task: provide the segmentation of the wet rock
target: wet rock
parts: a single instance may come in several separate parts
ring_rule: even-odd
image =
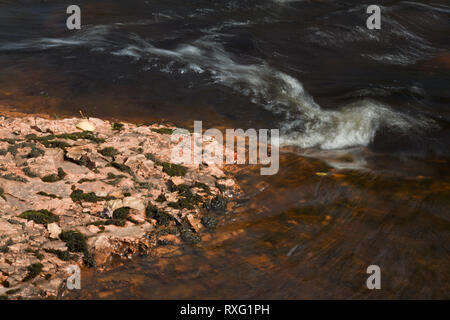
[[[202,227],[202,226],[199,220],[192,215],[193,214],[188,214],[186,217],[191,227],[198,233]]]

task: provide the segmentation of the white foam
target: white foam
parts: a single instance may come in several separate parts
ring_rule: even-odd
[[[213,82],[229,87],[243,94],[248,95],[251,101],[258,104],[282,118],[280,125],[281,132],[280,145],[293,145],[305,148],[318,147],[322,149],[337,149],[358,146],[366,146],[372,142],[377,130],[381,125],[405,132],[422,129],[434,125],[432,121],[417,117],[411,117],[394,111],[388,106],[375,101],[361,100],[335,111],[323,110],[304,89],[300,81],[289,75],[272,68],[263,61],[251,64],[240,63],[218,43],[214,42],[208,36],[188,44],[184,44],[173,50],[158,48],[134,34],[129,40],[133,42],[118,50],[110,51],[111,54],[130,57],[134,59],[145,59],[151,61],[151,67],[157,66],[160,71],[185,73],[190,72],[201,73],[208,72]],[[63,39],[46,38],[34,43],[23,43],[14,48],[22,48],[28,45],[40,45],[48,48],[62,46],[87,46],[93,48],[108,48],[109,42],[104,39],[110,29],[106,26],[88,28],[74,36]],[[157,64],[154,60],[160,60]]]

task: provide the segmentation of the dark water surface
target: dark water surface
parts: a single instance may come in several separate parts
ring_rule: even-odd
[[[366,29],[366,3],[359,1],[204,0],[126,1],[77,1],[82,10],[82,30],[69,32],[65,26],[67,1],[0,1],[0,107],[32,113],[45,113],[61,116],[78,115],[79,109],[89,116],[143,122],[165,119],[181,126],[192,126],[194,120],[203,120],[205,128],[213,126],[237,128],[280,128],[285,149],[277,176],[262,178],[254,168],[241,168],[237,176],[250,198],[238,208],[223,216],[217,234],[206,236],[201,246],[172,250],[168,247],[165,258],[140,258],[103,274],[87,273],[83,290],[71,297],[144,298],[449,298],[449,220],[450,90],[450,5],[448,1],[379,1],[382,11],[382,30]],[[365,267],[377,263],[383,270],[382,290],[370,293],[365,287]]]

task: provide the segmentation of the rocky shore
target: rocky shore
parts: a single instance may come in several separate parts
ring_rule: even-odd
[[[32,117],[0,117],[0,299],[41,298],[55,297],[64,290],[69,265],[77,265],[83,268],[105,268],[113,256],[130,258],[137,254],[148,254],[158,246],[187,244],[194,245],[201,241],[202,235],[213,231],[217,222],[217,212],[225,211],[238,188],[233,178],[228,177],[220,167],[213,165],[178,165],[170,162],[171,152],[174,144],[171,140],[172,127],[153,125],[137,125],[125,123],[114,123],[98,119],[70,119],[54,120]]]

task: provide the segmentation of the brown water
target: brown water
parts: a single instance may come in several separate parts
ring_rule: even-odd
[[[68,293],[69,298],[121,298],[154,299],[211,298],[449,298],[450,242],[449,137],[449,12],[448,1],[383,1],[382,31],[370,31],[365,28],[365,5],[357,1],[346,1],[200,0],[190,3],[180,0],[122,1],[118,0],[80,1],[83,27],[81,31],[68,31],[65,27],[65,1],[0,0],[0,109],[45,114],[54,117],[78,115],[81,109],[84,115],[137,122],[168,121],[191,128],[194,120],[203,120],[204,127],[279,128],[286,143],[278,175],[263,178],[255,167],[233,168],[245,192],[238,207],[223,215],[217,233],[205,235],[199,246],[158,247],[152,255],[128,261],[116,261],[112,269],[103,273],[87,269],[83,274],[83,291]],[[370,291],[365,287],[366,267],[372,264],[380,265],[382,273],[382,290]]]
[[[99,299],[306,299],[414,298],[418,299],[449,298],[448,271],[450,267],[449,246],[450,241],[448,216],[450,201],[450,185],[448,180],[431,178],[436,175],[448,178],[448,162],[411,163],[407,164],[426,175],[421,177],[412,172],[406,177],[397,174],[339,170],[334,170],[321,162],[287,153],[281,161],[281,173],[267,178],[260,177],[256,170],[243,169],[236,175],[250,198],[222,217],[217,233],[205,235],[200,246],[169,247],[163,246],[156,249],[153,255],[137,258],[131,262],[121,262],[111,270],[103,273],[92,271],[84,273],[83,290],[69,293],[68,298]],[[382,289],[371,291],[366,288],[366,268],[374,263],[382,269]],[[317,172],[326,172],[327,176],[317,175]]]

